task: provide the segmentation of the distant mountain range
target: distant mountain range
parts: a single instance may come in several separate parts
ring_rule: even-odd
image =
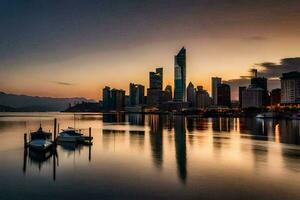
[[[27,112],[34,112],[55,111],[62,111],[66,110],[69,106],[70,104],[74,105],[75,103],[88,102],[95,102],[94,100],[88,99],[82,97],[66,98],[41,97],[35,96],[19,95],[13,94],[9,94],[2,92],[0,92],[0,112],[20,111]]]

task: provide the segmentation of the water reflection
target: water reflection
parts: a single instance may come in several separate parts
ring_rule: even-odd
[[[33,168],[37,166],[39,171],[41,171],[44,165],[46,169],[47,167],[52,166],[52,178],[54,182],[56,179],[56,172],[57,168],[59,165],[59,154],[63,154],[63,152],[76,156],[75,152],[77,151],[79,152],[85,148],[88,148],[88,159],[91,163],[92,149],[91,151],[92,145],[87,145],[68,142],[63,142],[65,143],[59,143],[57,147],[57,148],[52,149],[45,151],[39,151],[28,149],[24,149],[23,160],[23,166],[22,170],[25,176],[27,172],[27,168],[29,167]],[[28,167],[28,162],[30,165]]]
[[[56,168],[58,165],[58,155],[56,150],[41,151],[37,151],[25,149],[24,151],[23,160],[23,173],[26,175],[28,165],[28,161],[30,163],[30,167],[32,167],[37,166],[39,171],[41,171],[43,166],[47,166],[51,165],[51,159],[52,161],[52,168],[53,172],[52,173],[52,177],[55,182],[56,178]]]
[[[156,167],[160,169],[162,167],[163,159],[163,116],[155,115],[150,115],[149,118],[150,134],[149,136],[150,138],[151,149],[153,161]]]
[[[186,195],[193,194],[192,197],[199,197],[198,187],[207,188],[203,192],[204,199],[208,199],[214,190],[218,194],[226,194],[224,198],[228,198],[229,185],[246,194],[251,195],[253,191],[242,186],[246,185],[261,193],[269,194],[274,191],[279,199],[291,199],[288,195],[300,197],[296,192],[300,183],[300,136],[299,121],[271,119],[263,120],[252,118],[212,118],[186,117],[178,115],[106,114],[105,115],[87,116],[78,117],[78,128],[83,130],[91,126],[98,128],[93,132],[94,140],[93,147],[69,143],[58,144],[56,151],[45,154],[35,154],[37,152],[23,151],[22,144],[22,135],[24,131],[30,129],[34,130],[39,123],[39,118],[30,118],[30,123],[23,118],[19,121],[10,119],[0,120],[0,160],[4,165],[0,169],[6,173],[13,170],[8,167],[16,165],[20,174],[21,168],[28,179],[33,180],[33,184],[46,183],[41,177],[47,176],[56,181],[51,187],[60,187],[62,182],[71,188],[64,180],[73,181],[80,185],[87,184],[96,193],[107,190],[107,194],[114,194],[118,191],[140,192],[141,196],[157,191],[162,192],[167,191],[176,197],[178,191]],[[72,121],[73,117],[59,120],[62,127],[66,127]],[[46,130],[50,130],[53,123],[49,119],[43,121]],[[291,190],[295,192],[281,194],[280,192]],[[274,186],[277,190],[269,189],[268,185]],[[258,196],[258,199],[266,199],[267,196]],[[99,192],[96,188],[105,188]],[[15,179],[20,178],[16,172]],[[293,182],[287,182],[292,178]],[[242,184],[235,184],[235,181]],[[22,179],[25,183],[27,179]]]
[[[186,155],[186,135],[185,118],[182,116],[175,116],[174,119],[174,129],[175,139],[176,159],[178,172],[179,176],[183,183],[185,183],[187,177],[187,173],[186,162],[187,164]]]

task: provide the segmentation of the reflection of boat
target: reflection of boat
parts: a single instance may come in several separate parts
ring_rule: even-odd
[[[51,141],[52,134],[48,132],[43,131],[41,125],[39,129],[38,130],[38,131],[30,133],[30,138],[29,147],[30,149],[44,151],[42,150],[47,150],[54,144]]]
[[[278,114],[274,112],[266,112],[258,114],[257,113],[256,118],[274,118],[278,117]]]
[[[293,120],[300,120],[300,113],[296,113],[292,115],[289,117],[289,118]]]
[[[70,151],[74,151],[78,149],[80,150],[83,147],[82,144],[78,144],[77,142],[60,142],[58,143],[62,148],[63,150]]]
[[[89,141],[93,139],[92,137],[85,136],[81,133],[75,129],[70,127],[67,128],[69,129],[65,129],[61,132],[60,132],[58,137],[57,140],[61,142],[82,142]]]
[[[40,164],[47,161],[53,154],[53,152],[52,151],[40,152],[33,151],[29,151],[29,156],[30,160],[34,162],[35,163]]]

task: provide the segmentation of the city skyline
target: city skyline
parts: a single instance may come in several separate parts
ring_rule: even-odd
[[[159,66],[164,66],[164,86],[169,85],[174,86],[173,57],[182,46],[187,47],[188,53],[186,78],[187,82],[191,81],[196,85],[203,85],[207,91],[211,91],[210,77],[217,76],[234,84],[238,81],[243,82],[240,76],[248,76],[248,70],[257,64],[262,63],[260,73],[271,69],[272,65],[264,65],[270,62],[275,63],[273,67],[280,65],[281,59],[299,57],[299,27],[300,15],[298,11],[300,1],[271,1],[233,2],[224,0],[222,1],[194,1],[176,2],[168,1],[161,3],[149,1],[142,2],[134,1],[127,3],[119,1],[113,5],[108,1],[74,2],[71,6],[68,2],[55,3],[50,1],[22,3],[17,4],[13,1],[6,1],[1,8],[1,16],[0,25],[5,28],[1,30],[0,65],[0,91],[10,93],[42,96],[65,97],[81,96],[96,99],[101,99],[101,89],[106,85],[117,88],[124,88],[127,94],[129,81],[141,84],[148,88],[148,71]],[[238,99],[236,86],[232,92],[233,99]],[[275,81],[278,87],[280,81]],[[268,78],[274,73],[269,73]]]

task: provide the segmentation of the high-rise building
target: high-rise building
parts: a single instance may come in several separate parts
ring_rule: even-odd
[[[144,86],[139,84],[130,83],[129,90],[130,106],[133,106],[140,105],[144,103]]]
[[[129,98],[130,106],[135,106],[136,104],[136,88],[134,83],[130,83],[129,88]]]
[[[158,89],[162,90],[163,86],[163,68],[156,68],[156,71],[154,72],[150,72],[149,75],[149,81],[150,89]]]
[[[247,87],[243,86],[240,86],[239,89],[239,106],[241,109],[242,105],[242,92],[246,90]]]
[[[171,85],[167,85],[165,89],[165,90],[167,97],[168,101],[171,101],[172,99],[172,86]]]
[[[163,68],[156,68],[156,71],[154,72],[150,72],[149,75],[150,88],[147,89],[147,104],[151,106],[159,106],[161,99],[163,95],[163,89],[162,91],[163,85]]]
[[[123,111],[125,107],[125,92],[124,90],[112,89],[111,92],[111,105],[112,103],[111,109],[114,110],[119,111]]]
[[[102,97],[103,101],[103,106],[104,110],[108,111],[109,109],[110,111],[111,99],[111,94],[110,87],[105,86],[105,88],[103,88],[102,95],[103,93]]]
[[[222,79],[218,77],[212,77],[212,82],[211,82],[212,84],[211,89],[211,93],[213,101],[213,104],[216,105],[218,104],[217,95],[218,97],[217,92],[217,88],[220,83],[221,85],[221,81]]]
[[[281,81],[281,103],[284,104],[300,104],[300,72],[298,71],[292,71],[294,72],[284,73],[282,74]]]
[[[257,73],[254,75],[256,76],[251,79],[251,83],[252,87],[260,88],[263,89],[263,106],[265,106],[269,105],[269,96],[267,86],[267,79],[263,77],[257,77]]]
[[[279,88],[275,89],[274,89],[270,92],[271,106],[276,106],[280,104],[281,100],[281,89]]]
[[[261,88],[254,85],[250,85],[246,90],[242,91],[242,108],[259,108],[263,107],[263,100],[264,90]]]
[[[187,100],[192,108],[193,106],[194,108],[196,100],[195,91],[194,85],[193,85],[191,81],[188,85],[187,90]]]
[[[183,47],[175,57],[174,70],[174,87],[175,85],[174,92],[174,100],[177,101],[182,101],[180,102],[186,101],[186,49]]]
[[[196,106],[197,108],[201,108],[203,109],[209,107],[211,104],[211,98],[210,98],[208,93],[205,89],[204,91],[202,86],[197,86],[196,95]]]
[[[231,107],[231,95],[230,86],[227,84],[218,84],[217,89],[217,105],[220,106]]]

